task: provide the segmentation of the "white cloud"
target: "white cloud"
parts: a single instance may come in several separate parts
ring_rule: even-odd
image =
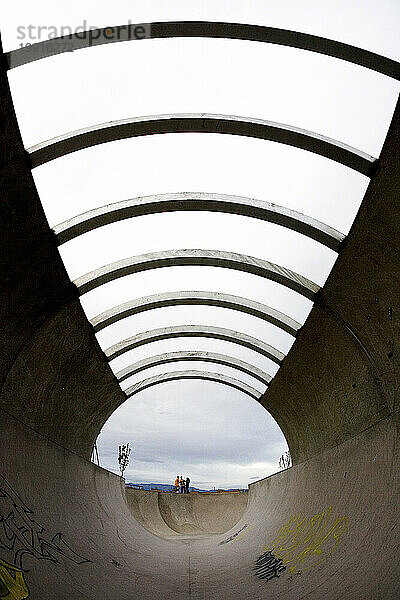
[[[261,405],[238,392],[226,389],[221,385],[205,382],[190,382],[186,381],[164,384],[162,393],[155,393],[155,388],[147,390],[128,401],[115,412],[104,427],[98,441],[101,464],[118,473],[117,453],[119,445],[129,441],[133,449],[130,464],[125,475],[127,481],[142,482],[171,483],[178,472],[190,476],[193,484],[201,488],[216,487],[246,487],[255,475],[262,478],[277,470],[279,457],[288,446],[277,424]]]

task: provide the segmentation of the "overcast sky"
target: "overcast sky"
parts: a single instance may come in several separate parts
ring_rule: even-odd
[[[63,133],[107,121],[146,115],[185,112],[208,112],[266,119],[308,129],[344,142],[378,157],[396,102],[399,84],[374,72],[335,59],[295,49],[242,41],[201,39],[169,39],[114,44],[57,56],[15,69],[9,75],[16,111],[26,148]],[[72,154],[35,169],[34,178],[51,226],[98,206],[149,194],[188,191],[244,195],[293,208],[348,233],[368,184],[367,178],[331,161],[303,151],[261,140],[209,134],[174,134],[114,142]],[[155,386],[133,397],[118,409],[104,426],[98,441],[101,464],[117,473],[117,445],[130,441],[134,451],[126,477],[127,481],[171,483],[177,473],[190,476],[193,484],[201,488],[244,486],[275,471],[287,442],[274,420],[257,402],[238,391],[213,382],[181,381]],[[312,33],[352,44],[400,60],[398,33],[400,5],[396,0],[372,1],[269,0],[136,1],[82,0],[73,2],[19,0],[0,7],[4,50],[46,39],[50,28],[100,27],[159,20],[219,20],[267,25]],[[174,213],[136,218],[96,230],[64,245],[60,250],[71,280],[115,260],[148,252],[173,249],[194,248],[226,250],[251,255],[281,264],[323,285],[336,259],[335,253],[299,234],[253,219],[230,215],[202,213]],[[281,310],[303,323],[312,303],[282,286],[248,274],[218,268],[176,267],[132,275],[103,286],[81,297],[88,319],[122,302],[159,292],[186,290],[216,291],[244,296]],[[136,333],[163,326],[183,324],[215,325],[250,334],[287,353],[294,339],[276,327],[252,317],[224,309],[192,306],[161,309],[130,317],[101,331],[97,336],[103,349]],[[224,353],[242,359],[274,376],[278,366],[259,354],[232,343],[200,338],[185,338],[153,343],[124,354],[110,364],[115,371],[151,355],[184,349]],[[121,384],[123,389],[151,375],[182,369],[211,370],[238,378],[263,393],[265,385],[231,368],[202,363],[174,363],[145,371]]]

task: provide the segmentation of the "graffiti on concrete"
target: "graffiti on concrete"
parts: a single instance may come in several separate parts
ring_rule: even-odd
[[[76,553],[64,540],[60,531],[49,539],[44,527],[34,520],[33,513],[6,481],[0,474],[0,552],[5,552],[9,558],[10,563],[0,559],[0,597],[9,600],[21,600],[29,596],[29,591],[24,579],[23,559],[28,555],[40,560],[46,560],[59,564],[63,559],[79,565],[90,561]]]
[[[332,555],[348,527],[348,520],[346,516],[334,517],[331,505],[327,509],[310,517],[305,517],[300,514],[295,514],[282,526],[274,540],[264,548],[264,557],[269,551],[277,559],[281,560],[283,565],[292,574],[310,570],[320,564]]]
[[[33,513],[17,495],[8,484],[8,490],[0,486],[0,548],[4,550],[13,551],[13,564],[22,569],[22,560],[24,555],[28,554],[38,559],[46,559],[56,563],[60,562],[61,557],[77,564],[81,564],[89,561],[75,553],[63,539],[61,533],[57,533],[49,540],[44,528],[33,519]]]
[[[231,542],[234,540],[240,539],[237,537],[240,536],[241,538],[245,531],[249,526],[248,524],[245,524],[242,528],[238,530],[238,531],[219,543],[218,545],[223,545]]]
[[[23,600],[29,597],[29,590],[25,581],[23,570],[16,567],[5,562],[0,559],[0,598],[8,600]]]
[[[282,560],[273,555],[271,551],[265,551],[257,560],[254,569],[258,578],[267,580],[267,581],[275,577],[279,577],[281,573],[286,570],[286,565],[285,567]]]

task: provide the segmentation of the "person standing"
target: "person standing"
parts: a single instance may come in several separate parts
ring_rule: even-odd
[[[182,475],[180,477],[180,493],[185,493],[185,482]]]
[[[188,477],[186,477],[185,484],[185,493],[189,493],[190,478]]]
[[[180,482],[179,479],[179,475],[177,475],[175,481],[175,492],[178,493],[179,493]]]

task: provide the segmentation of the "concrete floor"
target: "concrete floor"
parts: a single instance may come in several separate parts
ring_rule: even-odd
[[[2,421],[1,465],[6,477],[0,478],[0,524],[1,560],[21,568],[29,597],[14,591],[13,600],[26,597],[43,600],[100,599],[110,600],[155,599],[277,599],[394,599],[399,597],[399,536],[394,534],[398,523],[398,510],[393,500],[398,492],[398,461],[394,461],[398,437],[395,425],[388,419],[338,447],[250,486],[248,505],[239,521],[227,532],[198,535],[198,531],[175,533],[150,508],[147,513],[148,523],[158,534],[151,533],[134,519],[128,504],[122,479],[49,441],[6,415]],[[209,518],[222,515],[217,503],[227,497],[215,495]],[[176,495],[172,500],[177,506],[187,501],[185,496]],[[0,568],[0,578],[4,576],[4,562]],[[168,505],[173,494],[165,494]],[[184,510],[180,515],[184,530]],[[180,521],[175,508],[175,523]],[[262,560],[257,571],[257,560]]]

